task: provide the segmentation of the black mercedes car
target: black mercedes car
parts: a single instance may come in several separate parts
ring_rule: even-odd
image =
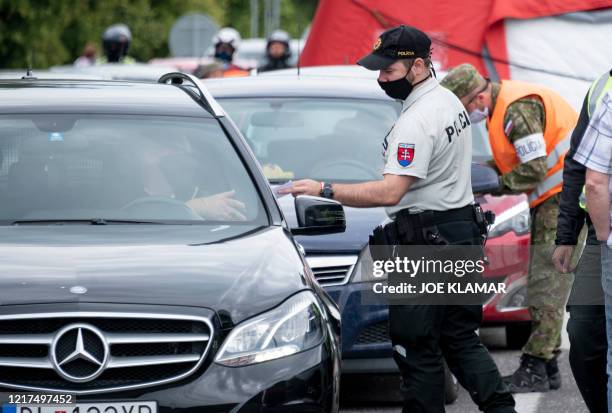
[[[61,406],[67,399],[52,399],[51,406],[42,406],[38,413],[64,411],[157,413],[166,412],[334,412],[338,410],[340,351],[340,317],[336,305],[318,285],[291,234],[325,234],[344,230],[343,208],[335,202],[314,197],[299,197],[295,203],[298,224],[290,229],[253,154],[232,122],[196,78],[172,72],[155,83],[23,79],[0,81],[0,395],[9,411],[26,413],[23,403],[40,404],[41,398],[14,397],[14,393],[70,393],[77,405]]]

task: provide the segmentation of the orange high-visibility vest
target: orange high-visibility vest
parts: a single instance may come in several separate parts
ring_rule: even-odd
[[[234,65],[232,65],[223,72],[223,77],[244,77],[249,76],[249,71]]]
[[[547,165],[548,171],[544,180],[533,190],[528,195],[531,209],[562,190],[562,181],[564,157],[570,146],[571,134],[577,122],[578,114],[563,98],[554,91],[538,85],[517,81],[502,81],[500,89],[491,118],[487,120],[487,125],[491,147],[496,165],[502,174],[508,173],[520,162],[514,146],[506,135],[504,129],[504,117],[509,105],[519,99],[529,96],[538,96],[544,104],[545,116],[544,138],[546,145]]]

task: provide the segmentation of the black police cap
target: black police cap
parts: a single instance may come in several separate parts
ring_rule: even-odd
[[[361,59],[356,63],[370,70],[380,70],[385,69],[399,59],[427,58],[430,56],[431,44],[430,38],[423,32],[413,27],[404,25],[390,29],[381,34],[375,44],[371,53]]]

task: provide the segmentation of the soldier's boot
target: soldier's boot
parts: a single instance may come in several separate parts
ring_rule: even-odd
[[[548,378],[546,360],[541,358],[535,357],[525,354],[521,355],[521,362],[520,366],[512,375],[504,377],[504,381],[508,386],[512,393],[546,392],[550,389],[549,379]]]
[[[561,374],[558,365],[557,361],[557,357],[554,357],[550,360],[546,361],[546,370],[549,382],[549,386],[551,390],[557,390],[561,388]]]

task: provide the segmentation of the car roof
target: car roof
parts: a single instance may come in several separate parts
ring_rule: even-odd
[[[235,78],[208,79],[203,82],[215,98],[266,97],[303,97],[367,99],[393,101],[382,90],[378,85],[375,79],[358,78],[325,76],[255,76]]]
[[[83,67],[78,67],[73,65],[53,66],[48,70],[53,73],[77,74],[79,78],[82,75],[88,75],[97,76],[109,80],[142,81],[155,81],[165,74],[176,70],[173,66],[169,65],[162,66],[139,63],[128,64],[114,63],[107,63],[105,64],[95,65]],[[36,70],[33,75],[36,76]]]
[[[212,117],[209,113],[192,98],[188,93],[173,85],[145,82],[84,80],[16,79],[12,80],[0,79],[0,113],[6,114],[33,113],[82,113],[105,114],[133,114],[150,115]]]
[[[73,80],[77,79],[82,80],[102,80],[105,79],[101,76],[81,74],[63,73],[50,72],[49,70],[37,70],[31,75],[38,79]],[[2,69],[0,72],[0,79],[20,79],[27,75],[27,69],[17,70],[12,69],[8,70]]]
[[[300,76],[306,76],[310,77],[314,76],[335,77],[355,77],[367,79],[377,79],[380,71],[372,71],[357,65],[328,65],[324,66],[309,66],[299,68]],[[263,76],[297,76],[298,69],[296,67],[290,68],[260,73]]]

